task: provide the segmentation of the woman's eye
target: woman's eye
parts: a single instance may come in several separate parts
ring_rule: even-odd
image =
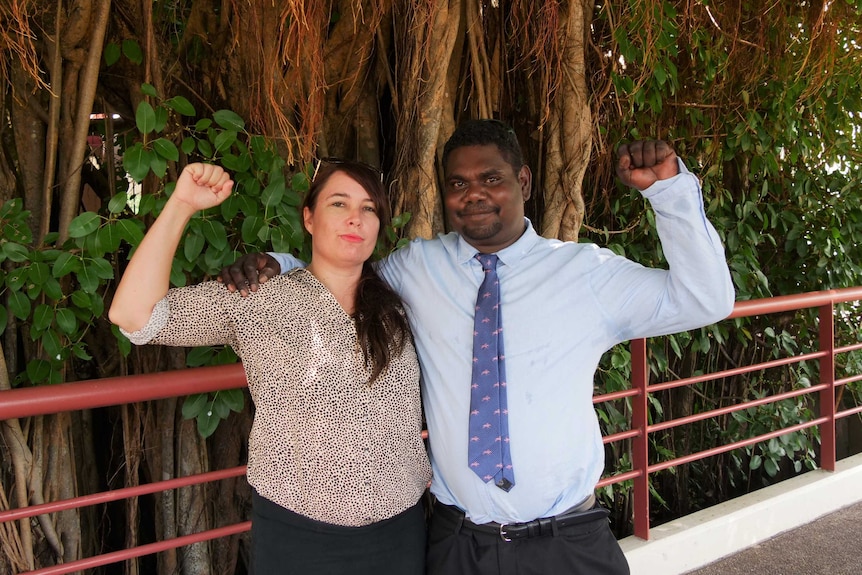
[[[376,212],[376,208],[373,206],[366,206],[364,209],[369,212],[374,213]]]

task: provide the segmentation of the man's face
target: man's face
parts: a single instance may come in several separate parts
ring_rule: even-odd
[[[487,145],[465,146],[451,150],[445,167],[444,204],[448,220],[453,230],[457,232],[471,245],[484,253],[494,253],[514,243],[525,231],[524,214],[524,202],[530,197],[531,173],[526,165],[516,171],[506,160],[498,147],[491,143]]]

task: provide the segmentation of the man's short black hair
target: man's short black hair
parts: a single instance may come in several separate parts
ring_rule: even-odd
[[[522,151],[513,128],[498,120],[490,119],[477,119],[468,121],[458,126],[444,146],[442,160],[444,171],[450,154],[455,149],[467,146],[496,145],[501,152],[504,158],[513,168],[516,174],[524,164]]]

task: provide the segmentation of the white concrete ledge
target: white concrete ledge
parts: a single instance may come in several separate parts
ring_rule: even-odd
[[[839,461],[835,472],[816,470],[726,502],[651,529],[649,542],[631,536],[619,542],[630,564],[632,575],[680,575],[815,520],[822,516],[862,500],[862,454]]]

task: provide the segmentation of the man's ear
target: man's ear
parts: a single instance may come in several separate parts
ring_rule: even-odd
[[[525,163],[518,172],[518,179],[521,187],[522,197],[525,202],[531,197],[532,173],[529,167]]]

